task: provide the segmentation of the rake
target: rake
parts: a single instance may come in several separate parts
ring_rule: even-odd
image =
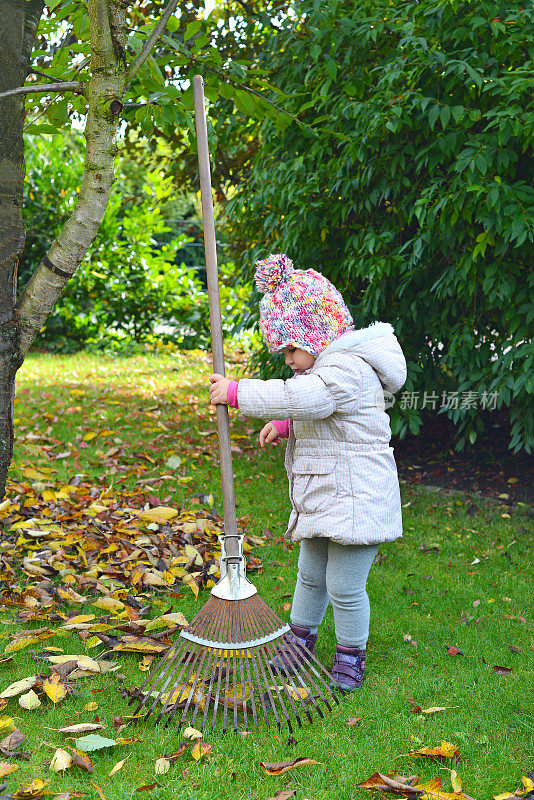
[[[146,708],[145,720],[157,709],[156,724],[164,719],[166,727],[179,712],[179,729],[188,720],[203,730],[211,724],[212,730],[222,716],[222,730],[257,727],[260,720],[269,726],[273,721],[279,728],[286,724],[291,734],[295,722],[300,727],[305,718],[311,722],[314,711],[321,719],[324,715],[322,704],[331,712],[331,702],[340,703],[330,686],[331,676],[312,652],[298,644],[288,635],[290,629],[258,595],[256,587],[246,578],[246,561],[243,551],[244,535],[238,532],[236,515],[228,409],[226,405],[216,404],[224,515],[224,532],[218,537],[221,548],[219,581],[211,590],[211,596],[140,687],[131,692],[130,706],[137,700],[136,716]],[[213,364],[216,372],[224,376],[224,358],[213,209],[203,83],[202,76],[193,77],[193,85],[208,287]],[[291,674],[273,660],[280,644],[298,666]]]

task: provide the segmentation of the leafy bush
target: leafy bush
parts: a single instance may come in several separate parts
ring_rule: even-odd
[[[177,198],[172,178],[162,176],[161,168],[148,171],[131,159],[120,164],[118,172],[120,177],[115,186],[99,232],[84,261],[72,279],[36,343],[52,350],[74,350],[86,345],[94,350],[135,350],[134,343],[156,346],[157,341],[170,341],[186,348],[207,346],[209,339],[209,310],[202,256],[190,253],[187,248],[196,238],[201,245],[201,234],[195,198]],[[27,175],[28,189],[25,210],[28,232],[27,245],[20,271],[20,282],[25,282],[72,210],[83,167],[79,140],[75,137],[55,136],[51,147],[36,139],[30,152]],[[227,334],[234,330],[236,311],[248,294],[248,287],[235,284],[233,262],[221,265],[221,305]],[[189,235],[180,232],[174,220],[166,217],[178,208],[181,216],[190,216]],[[183,255],[193,259],[193,267],[177,259]],[[70,157],[59,163],[66,150]]]
[[[489,0],[423,0],[401,3],[384,0],[332,0],[328,4],[303,0],[278,31],[265,28],[264,63],[271,67],[272,80],[286,95],[282,105],[305,124],[293,123],[282,133],[267,120],[261,126],[262,139],[252,171],[226,209],[243,255],[243,277],[251,279],[253,260],[270,252],[286,251],[300,268],[314,267],[327,275],[347,298],[358,328],[376,319],[391,321],[406,353],[408,368],[407,393],[418,392],[419,408],[396,404],[391,411],[392,431],[399,435],[419,431],[425,414],[421,406],[424,391],[437,397],[439,413],[446,413],[457,425],[457,450],[476,440],[489,416],[479,411],[485,394],[490,408],[495,392],[497,408],[507,407],[512,425],[511,448],[531,451],[534,440],[534,349],[531,341],[534,316],[534,191],[532,180],[534,9],[530,4]],[[265,374],[273,362],[264,355],[260,359]],[[439,407],[443,396],[453,403]]]

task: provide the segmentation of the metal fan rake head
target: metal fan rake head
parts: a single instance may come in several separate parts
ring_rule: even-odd
[[[322,702],[331,711],[330,701],[339,702],[329,685],[330,675],[310,651],[300,647],[288,636],[289,628],[257,594],[242,600],[228,600],[212,595],[187,628],[181,632],[179,640],[163,656],[142,686],[132,692],[130,706],[137,700],[136,715],[146,708],[145,720],[156,712],[155,724],[163,720],[166,728],[176,715],[180,714],[178,726],[182,727],[188,719],[190,726],[215,728],[218,719],[222,720],[222,730],[256,727],[261,720],[268,726],[273,721],[279,729],[286,724],[291,734],[295,722],[300,727],[304,719],[312,720],[312,712],[323,718]],[[286,650],[299,661],[298,672],[289,675],[273,663],[276,649],[281,642]]]

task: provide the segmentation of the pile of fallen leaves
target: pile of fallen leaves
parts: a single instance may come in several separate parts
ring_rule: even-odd
[[[200,588],[213,586],[219,577],[221,518],[205,510],[190,511],[157,504],[158,500],[152,497],[143,505],[133,505],[138,496],[132,491],[117,492],[110,488],[100,489],[85,481],[78,475],[59,488],[45,488],[47,476],[29,467],[26,477],[34,480],[31,486],[9,482],[7,498],[0,506],[0,523],[3,529],[0,545],[0,599],[3,604],[26,607],[21,620],[49,618],[50,611],[56,602],[77,606],[85,604],[90,596],[101,595],[100,609],[113,612],[129,607],[135,610],[143,605],[142,598],[159,591],[176,598],[186,586],[197,596]],[[264,544],[258,537],[246,537],[244,548],[250,554],[251,544]],[[18,566],[29,579],[22,590],[14,566]],[[248,569],[259,568],[261,561],[251,556]]]

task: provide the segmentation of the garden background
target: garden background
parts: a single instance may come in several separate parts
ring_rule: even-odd
[[[16,377],[13,459],[0,512],[3,646],[0,729],[4,797],[129,798],[146,792],[149,797],[364,798],[371,789],[356,787],[375,772],[420,776],[423,798],[533,797],[532,461],[534,435],[532,90],[534,12],[520,3],[476,2],[309,2],[185,4],[168,18],[165,30],[121,97],[114,180],[99,231],[38,333]],[[258,731],[237,738],[205,731],[204,745],[129,717],[128,692],[141,682],[155,655],[204,602],[217,575],[221,507],[214,410],[209,404],[209,324],[190,78],[199,71],[205,78],[228,375],[290,377],[279,358],[268,355],[258,332],[253,263],[270,252],[287,252],[299,268],[316,268],[339,286],[359,328],[378,320],[392,322],[407,359],[408,377],[389,412],[402,493],[404,538],[381,548],[369,579],[372,614],[368,680],[320,724],[294,732]],[[92,70],[91,3],[30,1],[39,20],[25,85],[76,80],[83,88],[22,94],[25,162],[22,211],[27,234],[17,269],[20,298],[79,204],[87,161],[84,128]],[[281,446],[260,450],[257,440],[261,424],[232,414],[238,515],[247,536],[249,570],[263,597],[287,620],[299,549],[282,542],[289,506]],[[165,4],[139,1],[127,10],[126,61],[141,53]],[[318,654],[329,667],[335,638],[329,610]],[[94,732],[108,739],[92,752]],[[71,654],[71,670],[58,662]],[[76,722],[79,731],[58,730]]]

